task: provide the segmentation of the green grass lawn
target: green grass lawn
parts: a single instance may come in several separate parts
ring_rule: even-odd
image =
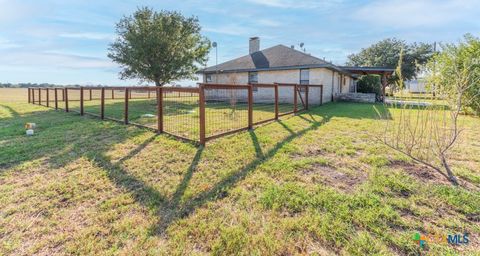
[[[480,248],[480,187],[480,118],[462,117],[466,129],[451,155],[453,169],[465,186],[456,188],[434,172],[408,160],[374,140],[383,129],[376,117],[378,111],[384,111],[383,105],[332,103],[254,129],[211,141],[203,148],[143,129],[29,104],[20,90],[0,89],[0,255],[61,254],[183,255],[187,254],[246,255],[282,254],[407,255],[421,254],[438,255],[477,255]],[[469,232],[471,244],[458,246],[431,242],[422,251],[411,237],[416,233],[441,235]],[[25,122],[36,122],[38,127],[34,136],[26,138],[23,126]],[[394,109],[387,109],[394,119],[397,113]]]

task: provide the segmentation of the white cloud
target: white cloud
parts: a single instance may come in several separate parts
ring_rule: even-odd
[[[112,40],[116,37],[112,34],[105,33],[87,32],[83,32],[79,33],[64,33],[59,35],[60,37],[67,38],[79,39],[96,40]]]
[[[9,40],[0,38],[0,50],[7,49],[9,49],[21,47],[22,46]]]
[[[16,21],[31,17],[31,16],[36,14],[34,10],[36,9],[31,5],[27,5],[26,3],[22,3],[19,1],[4,0],[0,0],[0,22],[5,24],[5,23],[9,22]]]
[[[478,2],[473,0],[461,0],[439,1],[434,0],[420,1],[386,0],[378,0],[368,4],[364,5],[351,16],[357,19],[381,26],[388,26],[396,28],[407,28],[423,26],[432,27],[438,27],[455,22],[464,22],[470,19],[478,19]]]
[[[343,2],[342,0],[326,0],[322,1],[314,0],[304,0],[300,1],[296,0],[246,0],[249,2],[257,4],[271,7],[284,8],[302,8],[300,9],[325,8],[330,7]]]
[[[256,23],[263,26],[270,27],[279,27],[283,24],[279,22],[274,20],[268,19],[259,19],[254,22]]]
[[[10,51],[1,55],[0,56],[0,63],[7,63],[12,66],[52,67],[60,68],[81,69],[110,69],[115,68],[118,66],[108,59],[104,58],[95,57],[76,54],[70,54],[53,51],[44,51],[40,52],[34,51]]]
[[[234,35],[243,36],[255,34],[255,29],[245,26],[238,24],[225,24],[227,25],[222,25],[214,27],[210,26],[205,26],[202,31],[216,33],[220,34],[231,35],[236,36]]]

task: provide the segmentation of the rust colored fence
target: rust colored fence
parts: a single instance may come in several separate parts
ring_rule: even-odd
[[[28,102],[69,112],[75,112],[81,115],[87,115],[152,129],[160,133],[166,133],[180,139],[196,142],[204,145],[207,141],[243,130],[250,129],[255,125],[275,120],[281,116],[296,113],[307,109],[311,106],[323,105],[323,85],[303,85],[279,83],[272,84],[233,85],[229,84],[201,84],[197,87],[72,87],[42,88],[28,88]]]

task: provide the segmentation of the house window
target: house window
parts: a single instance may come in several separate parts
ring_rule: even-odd
[[[304,85],[308,85],[309,83],[309,69],[300,69],[300,84]]]
[[[252,83],[258,83],[258,72],[249,72],[248,77],[248,83],[254,84]]]
[[[258,83],[258,72],[249,72],[248,75],[248,83],[250,84],[254,84]],[[258,91],[258,87],[254,86],[253,86],[252,90],[253,92],[257,92]]]
[[[206,76],[206,81],[207,83],[212,82],[212,75],[208,74]]]

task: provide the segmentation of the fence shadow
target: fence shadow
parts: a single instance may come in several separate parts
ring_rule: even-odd
[[[7,105],[1,104],[0,107],[4,108],[5,109],[10,113],[11,117],[12,118],[16,118],[20,116],[20,114],[11,107]],[[4,119],[6,118],[0,118],[0,120]]]
[[[284,139],[276,143],[270,150],[263,152],[255,130],[249,131],[251,142],[255,150],[255,158],[247,164],[232,173],[215,184],[209,190],[201,192],[185,202],[180,201],[191,182],[194,173],[202,157],[204,151],[204,147],[199,147],[193,156],[191,161],[170,199],[159,191],[131,173],[123,166],[125,162],[142,152],[151,143],[155,140],[156,135],[150,136],[114,164],[106,153],[113,146],[146,131],[139,129],[137,133],[123,131],[121,135],[116,135],[114,131],[126,130],[124,126],[119,125],[117,130],[108,130],[108,135],[113,137],[108,139],[108,143],[90,152],[81,153],[70,157],[70,154],[87,143],[96,143],[103,134],[98,135],[98,130],[102,129],[102,122],[86,122],[85,127],[93,123],[97,124],[92,128],[88,128],[94,132],[82,134],[71,140],[72,144],[61,145],[53,140],[48,143],[55,146],[52,150],[43,152],[27,160],[52,154],[50,158],[65,157],[69,161],[76,158],[84,156],[90,160],[98,167],[104,170],[111,181],[117,186],[125,189],[132,194],[136,201],[157,213],[158,221],[151,227],[150,232],[156,235],[162,235],[174,221],[190,216],[198,208],[210,202],[226,197],[230,189],[244,179],[261,164],[275,156],[279,151],[295,139],[328,123],[333,117],[368,118],[375,118],[374,109],[377,105],[359,104],[360,113],[353,112],[351,107],[342,109],[342,104],[333,103],[320,108],[316,108],[293,117],[302,119],[310,124],[300,131],[294,131],[281,120],[276,122],[289,132]],[[72,128],[75,122],[84,122],[79,120],[80,116],[74,115],[56,122],[52,126],[56,124],[60,126],[53,128],[59,130]],[[30,116],[19,117],[21,122],[28,120]],[[48,115],[54,110],[48,110]],[[65,123],[65,119],[71,120]],[[36,147],[36,151],[42,150]],[[67,164],[62,162],[58,164]],[[72,145],[72,148],[67,148]]]
[[[271,149],[267,152],[263,153],[259,144],[257,136],[253,130],[249,132],[256,154],[256,158],[239,170],[221,180],[210,189],[199,194],[181,205],[175,204],[176,208],[168,208],[168,214],[166,217],[164,212],[159,211],[159,220],[152,230],[156,235],[163,235],[172,222],[179,219],[187,217],[197,209],[208,202],[214,201],[223,198],[228,195],[228,190],[234,186],[240,181],[244,179],[250,172],[256,169],[259,165],[275,156],[279,150],[296,138],[301,136],[309,132],[317,129],[331,120],[331,116],[325,115],[320,122],[311,120],[311,124],[306,128],[297,132],[293,132],[290,128],[290,135],[280,141]],[[198,163],[197,154],[190,168]],[[185,175],[189,178],[190,169]],[[289,129],[288,126],[284,125],[283,127]],[[183,187],[183,185],[178,187]]]

